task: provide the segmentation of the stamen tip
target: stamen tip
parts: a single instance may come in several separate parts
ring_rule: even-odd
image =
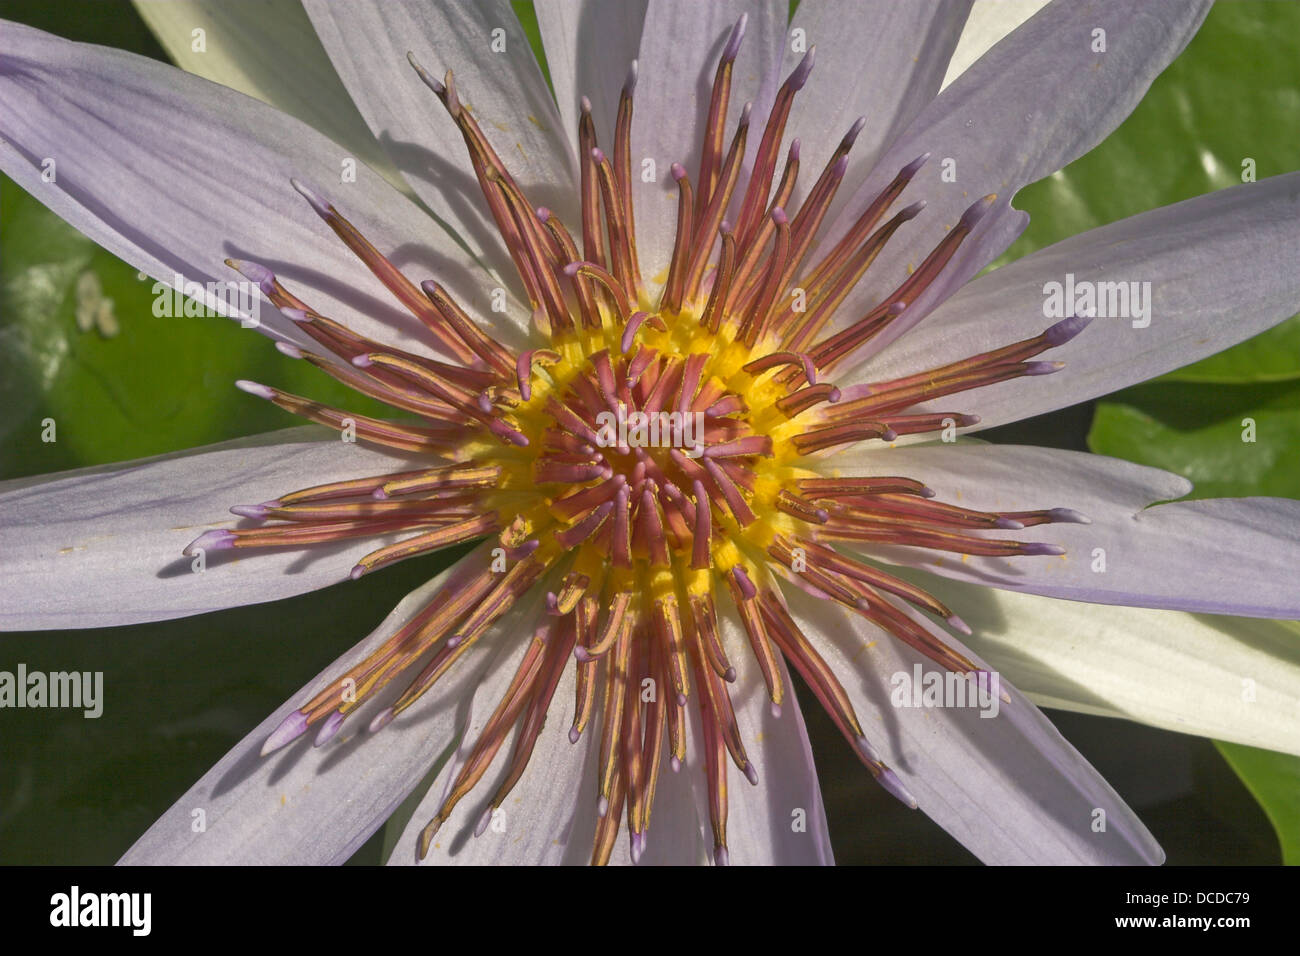
[[[1092,520],[1084,514],[1073,509],[1065,508],[1056,508],[1048,510],[1047,514],[1049,520],[1054,523],[1068,523],[1091,524]]]
[[[637,84],[639,67],[638,61],[634,58],[630,64],[623,89],[623,94],[629,97],[633,95]]]
[[[390,723],[396,715],[393,707],[389,707],[382,710],[372,719],[367,728],[369,733],[376,733]]]
[[[688,175],[685,167],[680,162],[673,162],[670,168],[670,171],[674,181],[679,182]]]
[[[258,397],[269,400],[274,397],[274,391],[270,388],[261,384],[247,380],[237,380],[235,384],[240,390]]]
[[[1026,542],[1021,545],[1021,553],[1026,555],[1039,556],[1059,556],[1066,554],[1066,549],[1062,546],[1054,544],[1042,542]]]
[[[1004,530],[1021,530],[1025,527],[1023,523],[1014,519],[1003,517],[998,517],[994,523],[994,527]]]
[[[301,194],[322,218],[330,218],[334,213],[333,208],[316,189],[296,178],[291,178],[290,182],[293,188]]]
[[[359,368],[369,368],[374,364],[370,355],[366,353],[355,355],[351,360],[351,364]]]
[[[260,756],[265,756],[281,748],[301,736],[308,728],[307,714],[299,710],[295,710],[288,715],[267,738],[260,751]]]
[[[670,766],[673,772],[676,773],[680,772],[682,765],[681,759],[678,756],[674,755],[670,758]]]
[[[487,807],[481,815],[472,834],[476,837],[481,836],[486,830],[492,818],[493,807]]]
[[[1059,346],[1072,339],[1091,323],[1093,317],[1087,316],[1070,316],[1054,324],[1044,332],[1044,340],[1052,347]]]
[[[367,569],[362,564],[357,564],[350,570],[349,575],[350,580],[358,580],[365,574]]]
[[[230,507],[230,512],[238,516],[258,520],[264,519],[268,510],[268,506],[264,504],[244,506],[239,505]]]
[[[568,736],[568,738],[571,744],[577,744],[581,736],[581,731],[576,727],[571,727]]]
[[[781,718],[783,712],[781,704],[775,701],[773,701],[770,706],[770,710],[772,717],[777,719]]]
[[[749,783],[754,786],[758,786],[759,778],[756,768],[752,764],[747,762],[744,769],[744,774]]]
[[[722,845],[717,845],[714,851],[714,861],[716,866],[729,866],[729,856],[727,848]]]
[[[589,114],[592,112],[592,105],[588,96],[583,95],[580,100],[580,108],[582,113]]]
[[[299,347],[291,343],[284,341],[275,341],[275,348],[282,354],[293,359],[299,359],[303,358],[303,352]]]
[[[778,226],[788,225],[789,221],[787,214],[782,207],[777,206],[772,209],[771,218],[774,224]]]
[[[742,15],[733,27],[727,44],[721,58],[724,63],[734,61],[737,55],[746,30],[748,16],[747,12]]]
[[[609,808],[609,799],[603,795],[599,799],[597,809],[598,817],[603,818],[607,815]]]
[[[953,614],[946,619],[948,624],[956,630],[965,635],[970,636],[972,632],[971,628],[958,616]]]
[[[345,716],[338,710],[334,710],[321,725],[313,742],[313,746],[318,748],[326,744],[334,738],[344,722]]]
[[[187,556],[192,556],[196,550],[225,550],[233,547],[236,536],[229,530],[211,530],[203,533],[186,546],[182,553]]]
[[[816,46],[812,45],[799,64],[789,77],[787,81],[792,91],[800,91],[806,83],[814,65]]]
[[[927,205],[927,201],[922,199],[906,207],[898,213],[899,219],[903,221],[909,221],[917,216]]]
[[[843,138],[841,142],[841,147],[846,150],[852,147],[867,122],[867,118],[865,115],[857,118]]]

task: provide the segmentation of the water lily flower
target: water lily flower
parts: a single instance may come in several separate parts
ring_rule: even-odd
[[[950,439],[1099,396],[1216,352],[1280,322],[1300,308],[1300,175],[1264,179],[1100,227],[976,278],[1028,224],[1011,197],[1100,142],[1199,27],[1207,3],[1051,2],[941,90],[969,4],[803,1],[790,22],[782,2],[536,3],[553,96],[507,3],[307,2],[304,8],[335,73],[410,194],[308,125],[257,100],[158,63],[9,24],[0,32],[0,168],[89,237],[153,277],[203,285],[205,302],[249,321],[214,292],[236,272],[270,300],[257,325],[283,352],[396,409],[393,421],[356,414],[250,381],[242,390],[343,435],[312,427],[136,462],[0,484],[0,624],[9,629],[73,628],[167,619],[304,593],[451,545],[481,542],[257,727],[142,836],[123,862],[342,862],[436,769],[440,768],[393,851],[394,862],[831,862],[831,851],[804,723],[792,694],[792,668],[882,788],[926,813],[986,862],[1160,862],[1164,854],[1136,816],[1028,698],[1284,748],[1299,692],[1294,651],[1235,638],[1183,613],[1300,618],[1295,579],[1300,503],[1283,499],[1189,500],[1183,478],[1099,456]],[[1146,319],[1044,311],[1047,285],[1149,282]],[[988,706],[916,706],[897,691],[913,674]],[[1252,706],[1233,697],[1245,667],[1260,683]]]

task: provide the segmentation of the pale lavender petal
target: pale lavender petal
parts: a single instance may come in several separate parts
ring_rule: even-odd
[[[881,473],[909,475],[934,489],[941,499],[979,510],[1006,512],[1068,508],[1089,519],[1089,523],[1054,523],[1013,531],[989,532],[988,537],[1044,542],[1065,548],[1065,555],[1000,558],[937,554],[933,551],[902,548],[869,549],[886,560],[914,565],[943,576],[1020,591],[1089,602],[1259,617],[1300,618],[1300,590],[1295,587],[1295,569],[1300,566],[1300,501],[1276,498],[1208,499],[1154,504],[1183,496],[1192,486],[1177,476],[1104,456],[1043,448],[974,444],[899,447],[838,462],[848,469],[859,463]]]
[[[1210,3],[1158,0],[1135,5],[1126,0],[1102,0],[1092,3],[1056,0],[1003,39],[932,102],[884,154],[840,219],[829,228],[824,242],[832,242],[845,232],[857,214],[906,164],[927,151],[932,157],[903,196],[903,201],[925,198],[928,207],[889,243],[839,312],[844,322],[852,321],[888,295],[955,224],[967,207],[988,193],[999,198],[936,281],[904,315],[862,352],[870,355],[909,328],[1001,253],[1027,224],[1028,216],[1011,208],[1010,199],[1023,186],[1057,170],[1095,146],[1132,111],[1154,79],[1192,38]],[[1093,52],[1093,29],[1105,29],[1105,53]],[[944,181],[945,160],[951,160],[955,181]]]
[[[969,0],[921,0],[901,4],[890,0],[805,0],[795,10],[790,31],[802,30],[801,40],[817,47],[815,70],[797,99],[787,125],[786,140],[801,139],[801,173],[795,199],[803,199],[846,133],[861,117],[865,122],[855,139],[839,192],[826,221],[830,223],[873,167],[881,154],[936,96],[971,6]],[[791,70],[801,55],[786,46],[785,71]]]
[[[788,594],[789,608],[843,683],[870,744],[901,781],[922,810],[987,864],[1160,863],[1164,855],[1138,818],[1082,756],[1055,729],[1040,711],[1005,680],[997,681],[1009,702],[994,694],[973,706],[920,707],[896,705],[915,702],[900,674],[912,679],[919,664],[923,675],[936,669],[915,651],[832,602],[817,600],[791,587]],[[957,641],[945,637],[958,651],[968,653]]]
[[[799,701],[795,698],[793,682],[783,659],[778,660],[787,694],[780,717],[774,716],[768,692],[734,608],[726,602],[719,610],[719,628],[730,659],[737,671],[737,681],[728,685],[742,741],[757,777],[757,786],[744,779],[728,757],[728,844],[730,865],[833,865],[834,859],[817,774]],[[707,827],[708,809],[700,735],[696,734],[688,757],[688,767],[681,772],[699,774],[697,781],[697,811]]]
[[[331,433],[314,425],[143,460],[0,483],[0,630],[61,629],[110,626],[167,619],[290,597],[345,580],[359,557],[393,537],[356,540],[314,549],[309,556],[293,548],[240,553],[222,547],[219,530],[236,526],[241,521],[226,510],[232,505],[260,503],[313,484],[411,469],[411,459],[329,437]],[[203,534],[209,534],[202,558],[183,555],[183,550]]]
[[[396,631],[446,581],[476,562],[491,560],[484,548],[406,597],[371,635],[338,659],[250,733],[181,798],[126,852],[120,863],[132,865],[261,864],[342,864],[387,818],[454,741],[457,724],[491,654],[471,655],[399,718],[373,735],[365,727],[387,698],[361,705],[346,721],[338,739],[316,748],[309,733],[279,752],[259,757],[265,741],[306,701],[334,681]],[[506,644],[516,636],[510,629],[500,625],[481,640]]]
[[[598,0],[535,0],[534,7],[560,114],[562,129],[576,149],[580,102],[585,95],[590,101],[599,143],[608,148],[612,147],[615,121],[620,94],[628,76],[630,64],[637,58],[648,0],[624,0],[615,4]]]
[[[758,118],[765,117],[777,88],[787,18],[785,5],[757,0],[720,0],[702,4],[691,0],[650,0],[641,37],[636,107],[631,140],[631,155],[655,161],[655,180],[649,183],[641,176],[633,176],[638,248],[642,275],[648,285],[663,284],[675,236],[677,187],[669,172],[672,163],[681,162],[694,177],[698,169],[713,80],[719,59],[740,16],[747,15],[747,23],[734,72],[726,136],[729,143],[744,103],[752,100],[754,123],[748,139],[747,155],[752,157],[762,133]]]
[[[876,358],[854,370],[854,380],[883,380],[940,365],[1036,335],[1064,317],[1053,308],[1068,298],[1067,315],[1098,282],[1121,283],[1116,287],[1101,286],[1103,310],[1120,312],[1128,300],[1127,316],[1097,317],[1073,339],[1041,357],[1067,363],[1059,374],[1021,378],[938,401],[933,407],[981,415],[980,429],[1065,407],[1154,377],[1219,351],[1275,325],[1300,310],[1300,278],[1295,251],[1300,240],[1300,173],[1291,173],[1219,191],[1094,229],[1036,252],[972,282]]]
[[[335,68],[376,137],[422,200],[468,244],[513,290],[518,279],[483,200],[460,131],[435,94],[419,80],[407,58],[408,51],[439,82],[448,69],[454,72],[457,91],[533,205],[548,206],[573,226],[577,195],[573,152],[545,80],[508,0],[485,0],[473,3],[435,3],[412,0],[358,0],[344,4],[309,0],[304,5]]]
[[[962,640],[1040,706],[1132,720],[1155,727],[1289,753],[1300,753],[1300,740],[1295,732],[1295,715],[1300,712],[1300,623],[1194,614],[1175,611],[1089,604],[985,587],[911,572],[914,581],[955,609],[974,632]]]
[[[298,0],[172,0],[164,3],[136,0],[133,5],[176,65],[187,71],[255,97],[309,124],[383,175],[399,189],[409,189],[374,138],[344,88]],[[196,41],[195,30],[203,30],[201,47]]]
[[[114,254],[169,286],[179,273],[187,283],[228,283],[241,278],[223,263],[229,257],[268,266],[310,306],[364,334],[425,351],[426,332],[328,228],[289,183],[292,176],[312,183],[413,280],[437,276],[471,310],[490,316],[490,287],[485,273],[465,263],[461,248],[414,204],[362,163],[355,164],[355,181],[349,181],[352,156],[299,121],[253,99],[158,62],[118,50],[67,41],[21,25],[5,23],[0,42],[0,168],[52,210]],[[249,300],[260,302],[260,330],[299,339],[291,324],[248,287]],[[225,315],[248,312],[231,301]]]
[[[575,679],[573,667],[567,667],[556,689],[551,711],[526,770],[501,808],[491,814],[491,800],[505,774],[517,732],[516,728],[475,790],[461,800],[434,837],[424,863],[428,865],[577,865],[589,862],[597,823],[597,776],[600,727],[595,719],[575,745],[568,740]],[[441,807],[451,785],[514,674],[523,647],[496,657],[459,726],[460,742],[456,756],[441,771],[406,824],[387,862],[397,865],[415,864],[420,833]],[[642,863],[694,864],[702,861],[706,850],[692,800],[692,780],[685,771],[673,775],[665,759]],[[619,866],[631,861],[626,827],[622,828],[609,862]],[[531,634],[531,624],[522,616],[516,628]],[[488,822],[476,837],[486,813]]]

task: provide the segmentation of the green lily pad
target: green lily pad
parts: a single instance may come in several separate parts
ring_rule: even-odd
[[[1230,743],[1216,742],[1217,747],[1263,807],[1278,834],[1285,865],[1300,865],[1300,757],[1293,756]]]

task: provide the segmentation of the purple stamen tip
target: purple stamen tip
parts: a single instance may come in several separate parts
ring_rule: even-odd
[[[306,310],[293,308],[284,308],[280,310],[282,315],[296,323],[301,323],[311,321],[311,317]]]
[[[880,759],[878,754],[871,745],[865,736],[859,736],[856,741],[856,745],[860,751],[868,760],[879,763]]]
[[[581,736],[581,731],[575,727],[571,727],[568,737],[571,744],[577,744]]]
[[[389,496],[382,486],[375,488],[372,492],[372,497],[377,500],[387,500]]]
[[[771,218],[775,225],[780,226],[788,225],[789,221],[788,217],[783,208],[778,206],[773,208],[771,214]]]
[[[597,809],[598,817],[603,818],[607,815],[609,808],[609,801],[607,797],[602,795],[599,799]]]
[[[893,442],[898,438],[898,434],[894,429],[887,427],[881,437],[882,440],[888,442]]]
[[[547,613],[553,616],[558,616],[560,612],[559,610],[557,597],[553,591],[548,591],[545,600]]]
[[[540,206],[536,210],[536,214],[538,218],[542,223],[546,223],[548,221],[552,214],[548,207]]]
[[[182,552],[187,556],[191,556],[195,550],[200,549],[205,551],[214,550],[223,550],[232,548],[236,537],[233,533],[227,530],[214,530],[205,532],[192,541]]]
[[[832,177],[836,179],[841,179],[844,175],[847,169],[848,163],[848,156],[841,156],[834,164],[832,168]]]
[[[867,121],[867,116],[859,116],[842,139],[841,144],[841,148],[848,149],[852,147]]]
[[[637,59],[633,59],[630,64],[623,89],[623,93],[629,97],[633,95],[637,84],[639,67]]]
[[[645,844],[644,834],[640,833],[631,833],[629,841],[630,858],[634,864],[637,864],[644,852]]]
[[[268,737],[261,748],[260,755],[265,756],[281,748],[301,736],[308,728],[307,716],[303,711],[295,710],[288,715]]]
[[[1075,337],[1080,332],[1092,321],[1092,317],[1082,316],[1072,316],[1058,322],[1047,329],[1044,333],[1044,338],[1050,346],[1055,347],[1061,345]]]
[[[670,168],[670,171],[674,181],[679,182],[687,176],[687,171],[683,165],[678,162],[673,162]]]
[[[670,766],[673,772],[676,773],[680,772],[682,765],[681,759],[674,754],[670,759]]]
[[[374,734],[386,726],[395,718],[395,710],[391,706],[381,711],[373,718],[368,726],[368,732]]]
[[[908,303],[900,300],[891,304],[886,311],[887,314],[891,316],[897,316],[901,314],[906,310]]]
[[[686,693],[678,693],[676,696],[676,702],[679,707],[685,707],[687,703],[688,699]]]
[[[368,368],[372,366],[373,362],[369,354],[364,353],[354,356],[351,360],[351,364],[359,368]]]
[[[729,220],[723,219],[719,226],[719,231],[720,235],[726,235],[732,233],[732,225]]]
[[[266,267],[254,262],[247,261],[227,260],[230,265],[246,278],[255,283],[265,291],[275,282],[275,274]]]
[[[770,711],[773,718],[780,719],[783,713],[781,705],[773,700],[770,706]]]
[[[493,807],[489,807],[484,810],[477,823],[473,832],[475,837],[481,836],[486,830],[491,820]]]
[[[593,658],[588,649],[581,645],[577,645],[574,649],[573,653],[576,660],[582,663],[590,662]]]
[[[926,152],[909,163],[901,169],[899,175],[908,178],[914,175],[928,160],[932,154],[930,152]]]
[[[716,866],[729,866],[729,855],[726,847],[719,845],[714,849],[714,861]]]
[[[1067,523],[1090,524],[1092,523],[1091,519],[1085,515],[1073,509],[1065,508],[1055,508],[1049,510],[1047,513],[1049,520],[1054,523]]]
[[[928,487],[923,486],[919,491],[920,496],[926,498],[932,498],[936,496],[937,492]]]
[[[733,62],[737,55],[746,30],[748,14],[744,12],[733,27],[727,44],[721,57],[724,62]]]
[[[960,219],[960,224],[968,229],[972,229],[986,214],[991,207],[992,203],[996,198],[996,194],[990,194],[977,200],[966,209]]]
[[[733,577],[743,598],[747,600],[753,599],[757,593],[755,586],[744,569],[738,565],[732,568]]]
[[[455,649],[454,648],[459,646],[464,641],[464,635],[458,634],[454,634],[448,638],[446,647]]]
[[[592,105],[590,99],[585,95],[583,95],[580,100],[580,105],[581,111],[585,114],[591,113],[592,109]]]
[[[829,512],[825,509],[818,508],[814,513],[815,516],[819,522],[826,523],[829,519]]]
[[[274,393],[272,389],[264,385],[247,380],[237,380],[235,383],[236,387],[249,394],[268,400],[274,397]]]
[[[885,790],[912,809],[917,809],[917,801],[893,771],[885,767],[876,778],[877,783],[881,785]]]
[[[257,520],[265,519],[268,508],[264,503],[259,505],[239,506],[231,506],[230,512],[239,516]]]
[[[488,394],[485,390],[477,395],[477,402],[478,406],[483,412],[488,413],[492,411],[493,407],[493,402]]]
[[[284,341],[275,341],[275,348],[280,352],[286,356],[293,359],[300,359],[304,356],[302,350],[297,346],[291,343]]]
[[[792,73],[787,81],[792,91],[799,91],[806,83],[814,65],[816,46],[810,47],[801,62]]]
[[[749,126],[753,104],[751,100],[743,105],[739,126]]]
[[[330,218],[333,214],[333,208],[315,188],[295,178],[291,178],[290,182],[294,189],[307,200],[317,214],[324,218]]]
[[[598,147],[593,147],[590,154],[592,158],[598,165],[605,161],[605,153]]]
[[[744,774],[749,783],[754,786],[758,786],[759,778],[756,768],[750,763],[746,763],[744,770]]]
[[[345,718],[340,711],[334,710],[321,725],[314,740],[313,747],[320,747],[332,740],[336,735],[344,722]]]
[[[1066,549],[1059,545],[1041,542],[1028,542],[1021,545],[1022,553],[1026,555],[1041,556],[1059,556],[1066,553]]]
[[[801,150],[801,141],[799,138],[795,138],[790,144],[789,153],[789,158],[791,162],[799,161]]]
[[[1024,528],[1023,523],[1014,519],[1003,517],[998,517],[994,523],[994,527],[1005,530],[1020,530]]]
[[[1029,375],[1045,375],[1054,373],[1064,368],[1066,363],[1054,361],[1037,361],[1023,363],[1024,374]]]
[[[972,634],[972,630],[961,618],[954,614],[949,616],[946,620],[949,625],[961,633],[968,636]]]
[[[445,86],[439,81],[428,73],[415,57],[414,52],[408,51],[406,55],[408,62],[417,73],[421,80],[437,94],[442,95],[445,91]]]
[[[349,571],[349,579],[354,581],[359,579],[365,574],[367,569],[362,564],[357,564]]]
[[[903,221],[909,221],[917,216],[925,208],[927,204],[926,200],[919,200],[904,208],[899,212],[898,217]]]
[[[827,394],[827,401],[832,404],[838,403],[842,397],[842,391],[837,387],[833,386]]]
[[[575,261],[563,267],[562,272],[569,278],[576,276],[581,267],[584,265],[584,261]]]
[[[723,679],[729,683],[734,683],[736,680],[738,675],[734,667],[729,666],[723,674]]]

